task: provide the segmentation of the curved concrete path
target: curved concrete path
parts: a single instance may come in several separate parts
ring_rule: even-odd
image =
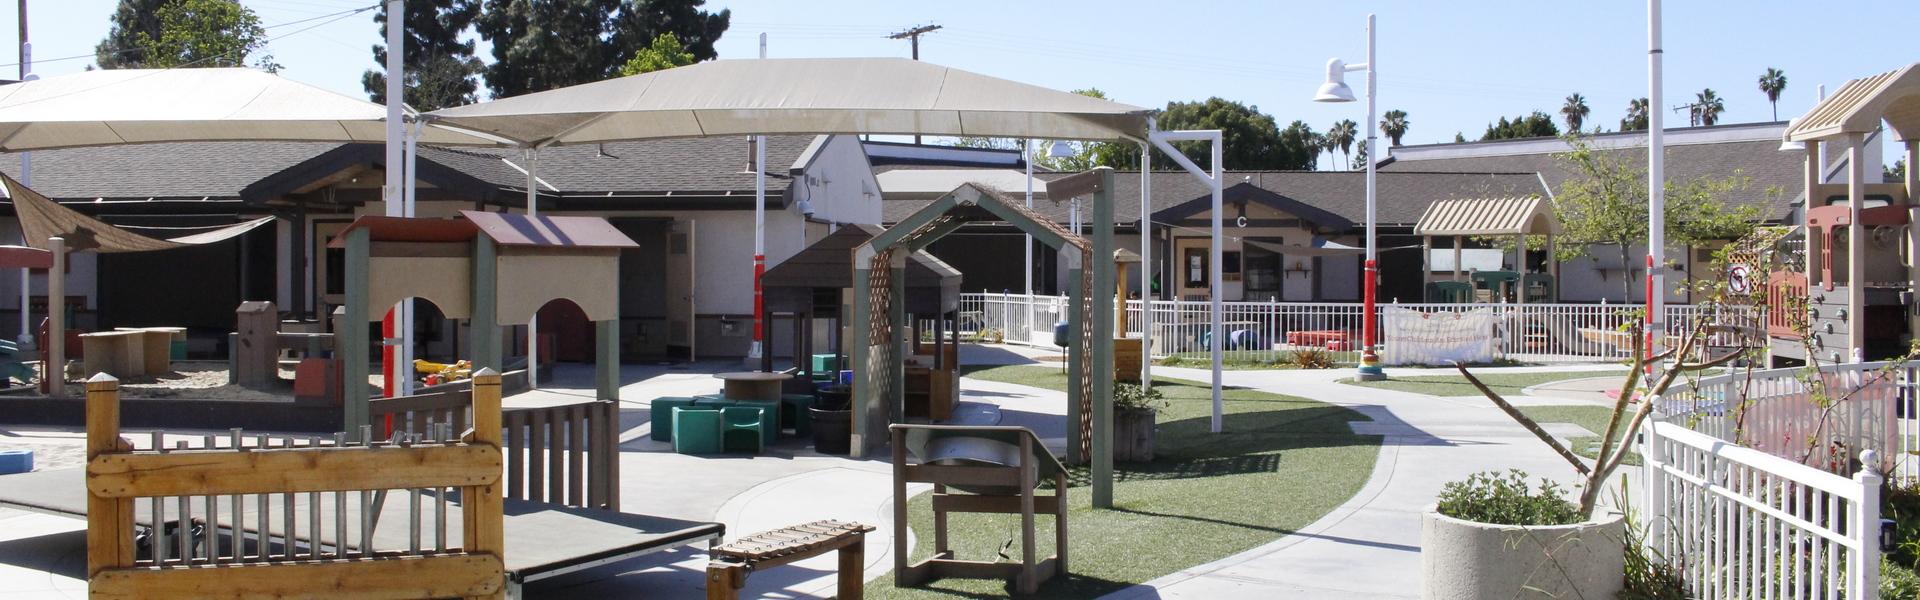
[[[1370,480],[1353,498],[1306,528],[1252,550],[1184,570],[1108,595],[1115,599],[1182,598],[1419,598],[1421,517],[1444,484],[1480,471],[1516,468],[1568,482],[1573,473],[1559,457],[1484,399],[1441,399],[1417,394],[1352,386],[1336,382],[1352,375],[1349,371],[1274,371],[1228,371],[1224,377],[1226,385],[1304,397],[1353,409],[1373,418],[1373,423],[1354,423],[1355,431],[1385,436]],[[1156,376],[1207,382],[1211,374],[1207,370],[1155,367]],[[1588,370],[1579,366],[1485,368],[1490,373]],[[1451,370],[1388,369],[1391,376],[1449,374]]]

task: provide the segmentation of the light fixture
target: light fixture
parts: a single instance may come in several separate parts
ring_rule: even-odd
[[[1804,143],[1788,140],[1781,143],[1776,150],[1783,152],[1796,152],[1805,151],[1806,147]]]
[[[1345,62],[1337,58],[1328,60],[1326,82],[1319,88],[1313,100],[1317,102],[1355,102],[1355,97],[1350,87],[1346,84],[1344,75],[1346,70]]]
[[[1056,140],[1050,145],[1049,154],[1050,158],[1061,159],[1070,158],[1077,155],[1070,143],[1064,140]]]

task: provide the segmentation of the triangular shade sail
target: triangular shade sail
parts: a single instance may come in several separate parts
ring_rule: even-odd
[[[554,145],[636,139],[757,134],[905,134],[1093,140],[1146,139],[1148,109],[982,75],[919,61],[893,58],[818,58],[721,60],[429,112],[435,123],[486,133],[529,145]]]
[[[0,183],[4,185],[25,233],[26,240],[31,247],[45,249],[49,247],[48,238],[62,237],[70,251],[90,250],[105,253],[158,251],[219,242],[235,237],[273,221],[274,217],[265,217],[196,234],[166,239],[156,239],[127,231],[62,206],[1,173]]]
[[[385,107],[264,72],[245,68],[185,68],[96,70],[0,86],[0,151],[11,151],[153,142],[246,140],[380,142],[385,140]],[[497,140],[429,126],[419,142],[440,145],[497,145]]]

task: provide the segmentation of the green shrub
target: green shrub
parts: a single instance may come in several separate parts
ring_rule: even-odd
[[[1143,409],[1152,410],[1159,410],[1167,405],[1159,389],[1144,388],[1140,385],[1131,383],[1119,383],[1115,385],[1113,408],[1118,412]]]
[[[1577,506],[1565,499],[1558,483],[1542,478],[1537,492],[1526,482],[1526,473],[1513,468],[1503,476],[1498,472],[1492,471],[1474,474],[1464,481],[1447,483],[1438,497],[1438,511],[1446,516],[1479,523],[1526,526],[1569,525],[1582,520]]]
[[[1907,600],[1920,599],[1920,574],[1913,569],[1893,562],[1890,558],[1883,556],[1880,568],[1879,597],[1888,600]]]
[[[1300,369],[1325,369],[1334,368],[1336,364],[1332,354],[1326,350],[1315,348],[1301,348],[1293,351],[1290,356],[1290,363]]]

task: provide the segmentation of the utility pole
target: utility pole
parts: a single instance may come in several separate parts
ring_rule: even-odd
[[[20,295],[19,334],[17,339],[20,348],[24,349],[34,346],[35,337],[30,318],[30,269],[21,268],[19,274]],[[31,78],[31,46],[28,33],[28,23],[27,0],[18,0],[19,31],[19,80],[24,82]],[[20,155],[21,165],[21,176],[20,181],[23,186],[32,186],[31,154],[23,151]],[[21,230],[21,246],[32,246],[22,225]],[[62,372],[50,367],[47,373],[53,374]],[[56,301],[50,297],[49,302]]]
[[[942,29],[942,25],[922,25],[889,35],[888,39],[908,39],[911,43],[911,58],[916,61],[920,60],[919,49],[920,36]],[[921,135],[914,135],[914,143],[917,145],[921,143]]]

